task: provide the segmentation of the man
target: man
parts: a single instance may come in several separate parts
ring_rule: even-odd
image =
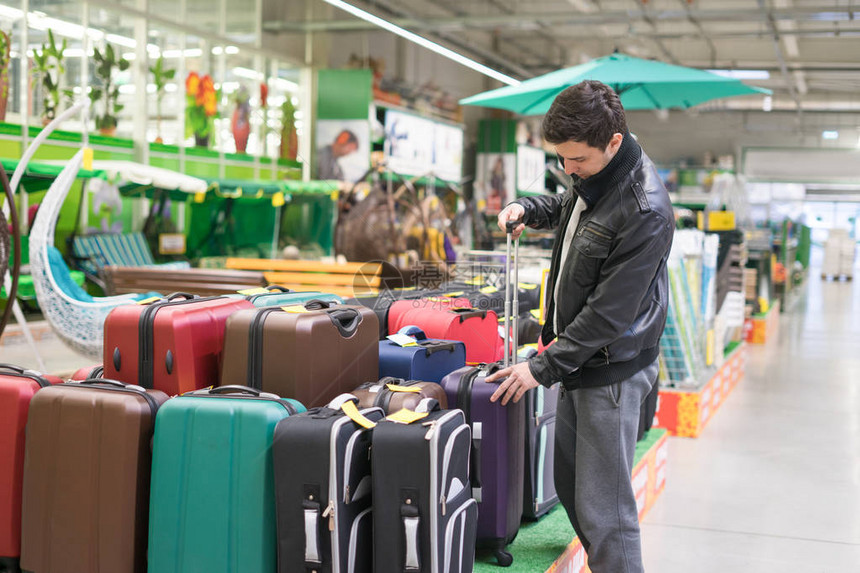
[[[338,162],[340,158],[357,151],[359,144],[356,136],[351,130],[342,130],[331,144],[319,149],[317,158],[318,166],[318,171],[317,178],[323,180],[344,180],[344,174]]]
[[[623,107],[614,91],[598,81],[585,81],[559,93],[543,121],[543,137],[554,146],[561,162],[574,183],[564,195],[524,198],[508,205],[497,217],[503,230],[507,221],[520,221],[513,233],[517,238],[527,224],[534,228],[558,228],[547,286],[547,319],[541,335],[544,344],[556,341],[538,356],[488,377],[487,382],[502,381],[491,400],[518,401],[529,388],[561,382],[557,416],[555,459],[555,480],[559,497],[587,553],[589,568],[595,573],[638,573],[643,571],[637,507],[630,480],[641,405],[657,380],[659,343],[665,324],[669,290],[666,262],[674,231],[672,205],[654,165],[627,129]]]

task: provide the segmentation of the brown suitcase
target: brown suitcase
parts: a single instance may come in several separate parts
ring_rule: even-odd
[[[364,381],[378,378],[378,319],[372,310],[362,306],[334,305],[319,301],[310,301],[305,306],[265,308],[239,311],[230,316],[227,323],[221,385],[243,385],[297,400],[308,408],[324,406],[340,394],[349,392]]]
[[[437,383],[410,380],[406,381],[400,378],[385,377],[376,382],[367,382],[350,392],[359,399],[359,408],[381,407],[388,414],[396,412],[404,408],[414,411],[421,399],[430,398],[438,401],[441,409],[447,409],[447,398],[443,387]]]
[[[151,444],[157,408],[168,399],[165,393],[102,379],[46,387],[36,393],[30,405],[24,467],[21,569],[38,573],[146,573]]]

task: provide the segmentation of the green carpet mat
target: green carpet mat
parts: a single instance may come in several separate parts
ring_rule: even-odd
[[[508,548],[513,557],[513,564],[508,568],[499,568],[490,550],[478,550],[474,569],[474,573],[514,573],[519,572],[540,573],[546,571],[563,552],[573,539],[575,535],[566,513],[559,504],[538,522],[523,523],[515,540]],[[667,431],[663,429],[651,429],[637,445],[634,467]]]

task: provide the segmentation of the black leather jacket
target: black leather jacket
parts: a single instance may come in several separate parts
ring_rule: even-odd
[[[525,208],[524,223],[533,228],[558,228],[546,293],[547,320],[542,332],[544,345],[557,338],[556,343],[528,362],[532,375],[545,387],[561,381],[566,389],[600,386],[623,381],[653,362],[659,353],[659,340],[665,326],[669,293],[666,264],[674,233],[674,218],[671,202],[654,165],[627,133],[618,154],[602,172],[577,184],[562,195],[524,198],[516,201]],[[576,200],[584,200],[588,207],[582,214],[564,266],[559,272],[561,245],[569,218]],[[558,316],[561,328],[553,324],[555,315],[553,296],[555,280],[560,281]]]

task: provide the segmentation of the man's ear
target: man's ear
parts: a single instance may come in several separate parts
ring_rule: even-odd
[[[610,141],[610,146],[613,152],[617,151],[620,147],[623,140],[623,134],[619,133],[614,133]]]

